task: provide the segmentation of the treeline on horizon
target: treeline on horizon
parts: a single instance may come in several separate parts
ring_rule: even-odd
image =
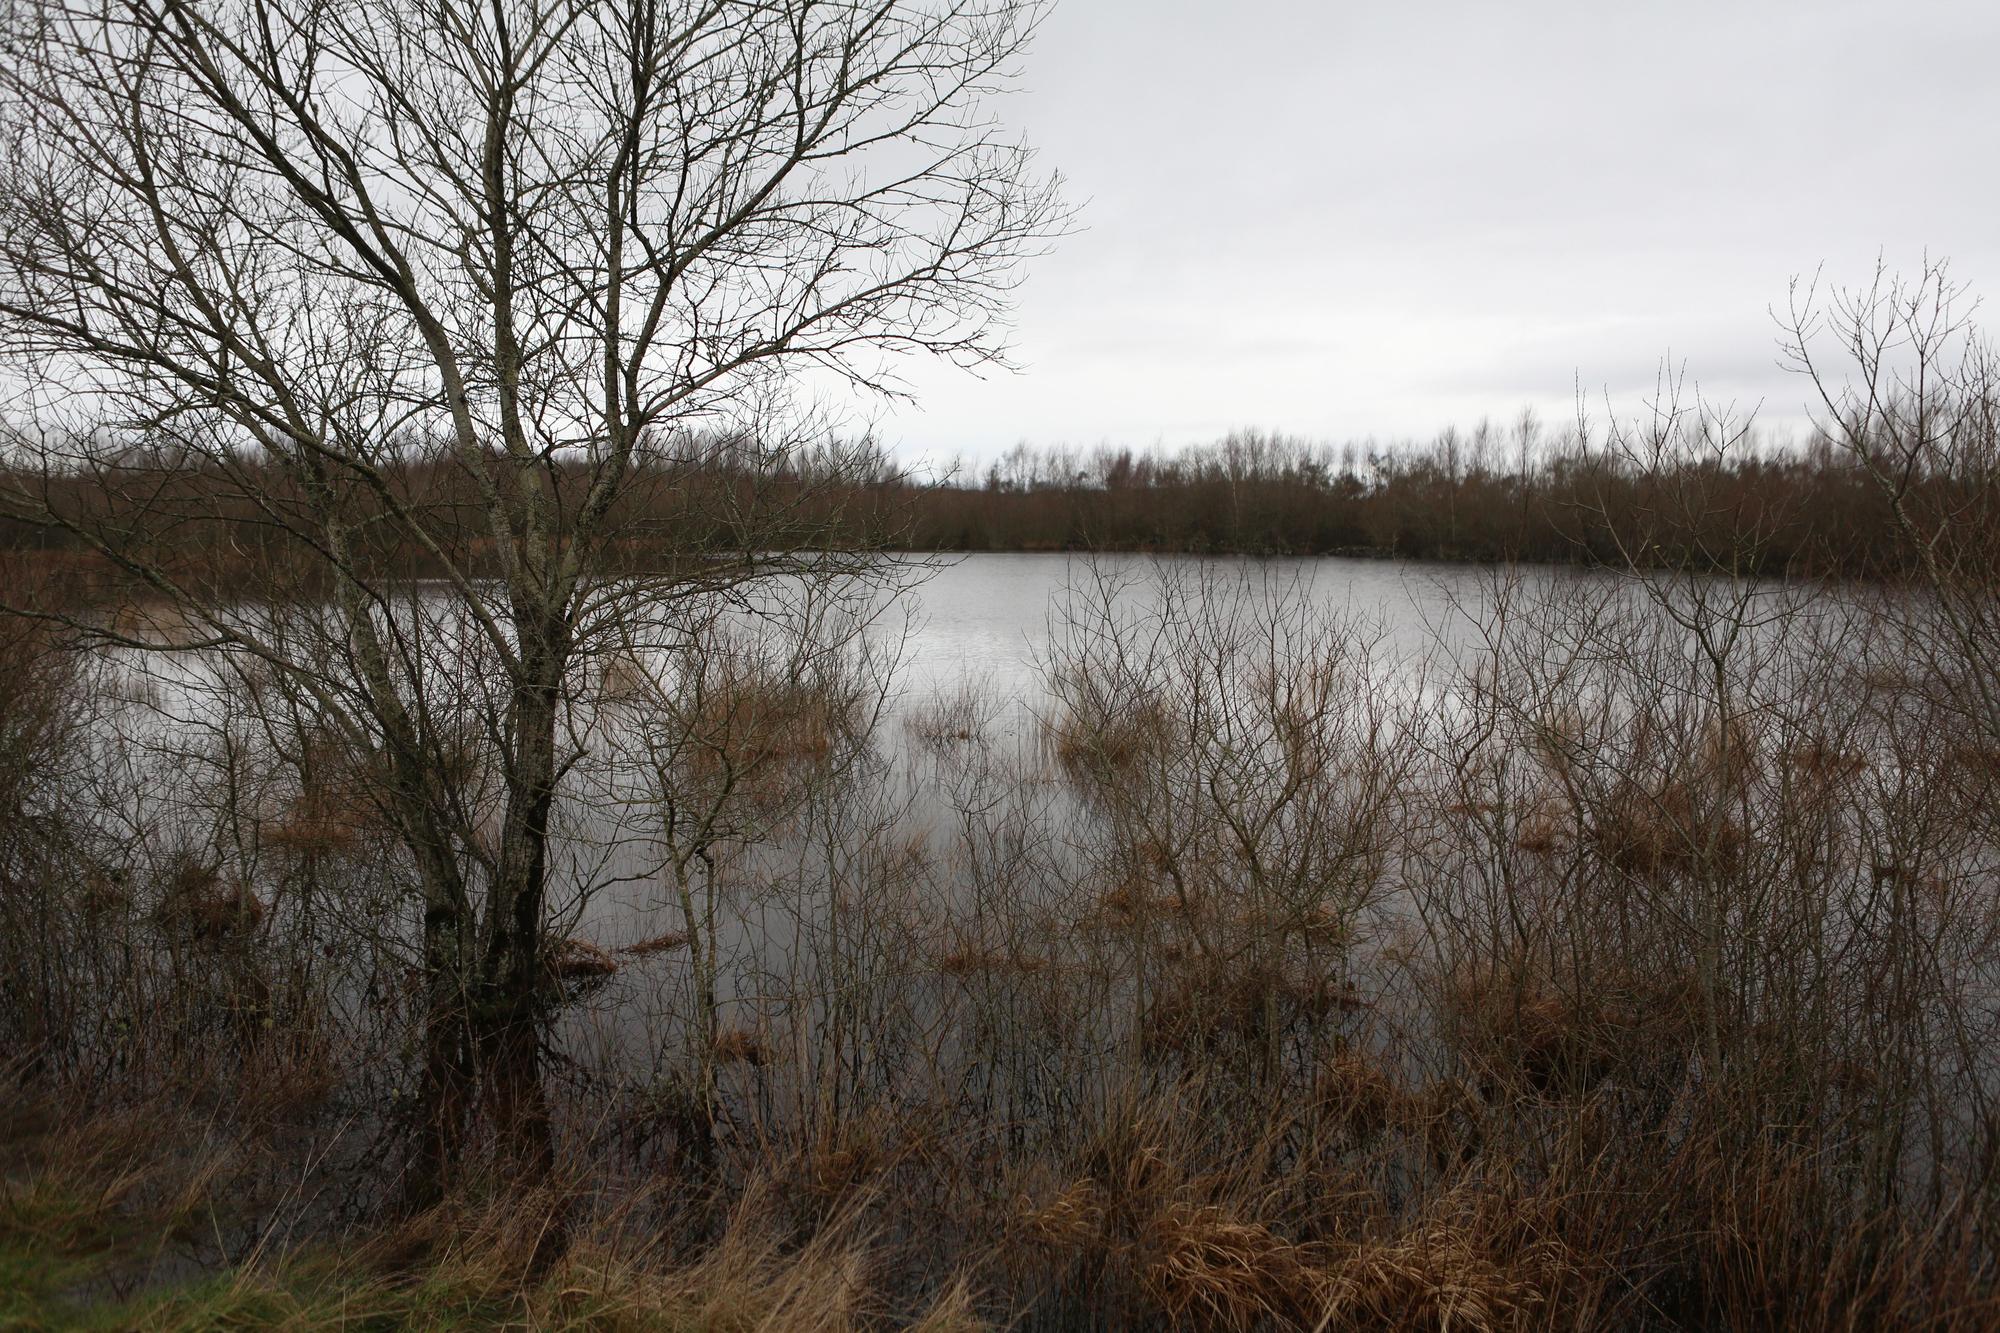
[[[1427,442],[1335,446],[1251,430],[1170,453],[1016,447],[978,478],[924,486],[911,493],[910,542],[919,549],[954,551],[1108,550],[1251,555],[1356,555],[1467,562],[1701,564],[1748,573],[1884,577],[1908,572],[1908,556],[1883,489],[1848,454],[1817,436],[1801,444],[1744,437],[1699,459],[1653,460],[1608,448],[1573,431],[1551,438],[1526,416],[1509,428],[1448,429]]]
[[[1818,435],[1799,443],[1737,435],[1726,446],[1653,457],[1572,431],[1548,435],[1526,414],[1511,426],[1447,430],[1426,442],[1338,446],[1252,430],[1174,452],[1017,446],[980,474],[927,479],[901,468],[867,441],[808,451],[766,448],[739,436],[690,436],[652,452],[620,490],[609,565],[638,569],[700,553],[766,549],[802,541],[835,549],[958,552],[1118,551],[1255,556],[1368,556],[1444,561],[1696,566],[1743,574],[1880,578],[1908,574],[1911,555],[1885,491],[1850,454]],[[206,576],[312,580],[321,566],[277,517],[300,498],[297,478],[248,458],[224,473],[161,451],[136,451],[115,468],[53,477],[0,468],[7,493],[60,497],[47,508],[83,515],[119,514],[129,553]],[[448,545],[472,573],[486,573],[481,500],[462,466],[436,452],[414,448],[351,489],[363,559],[374,573],[436,574],[435,559],[404,537],[415,514],[435,533],[462,519],[464,541]],[[78,578],[116,577],[121,552],[86,550],[65,531],[0,505],[0,550]],[[557,492],[587,490],[587,463],[551,461],[542,466]],[[1952,477],[1923,476],[1914,483],[1938,492],[1955,486]]]

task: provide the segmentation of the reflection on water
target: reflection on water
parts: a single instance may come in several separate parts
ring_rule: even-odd
[[[713,674],[706,703],[689,685],[717,656],[684,636],[585,663],[567,733],[576,746],[552,849],[548,923],[598,975],[564,980],[549,1063],[582,1119],[633,1124],[634,1155],[735,1141],[751,1162],[838,1123],[872,1138],[875,1114],[917,1109],[951,1125],[952,1152],[1007,1143],[1000,1165],[1085,1147],[1093,1113],[1170,1089],[1169,1121],[1213,1113],[1224,1155],[1243,1155],[1242,1114],[1319,1115],[1350,1144],[1361,1090],[1379,1088],[1414,1128],[1383,1161],[1397,1174],[1431,1159],[1437,1131],[1481,1171],[1537,1138],[1560,1098],[1672,1140],[1697,1096],[1832,1135],[1878,1126],[1829,1166],[1924,1182],[1994,1122],[2000,983],[1993,894],[2000,755],[1959,731],[1889,635],[1854,632],[1851,598],[1794,586],[1360,562],[1004,555],[946,562],[869,620],[865,642],[896,662],[885,707],[819,713],[750,660]],[[230,956],[321,1000],[385,1085],[405,1082],[420,979],[410,852],[385,828],[342,829],[269,743],[200,680],[215,664],[189,654],[149,677],[153,768],[134,818],[162,848],[125,938],[83,933],[78,949],[155,939],[167,975],[191,974],[194,1021],[230,1013],[206,997],[217,952],[153,927],[161,884],[245,880],[268,907]],[[730,741],[690,759],[670,747],[733,700],[784,755],[773,791],[752,775],[718,825],[664,829],[730,781]],[[443,594],[413,588],[404,614],[432,617],[442,701],[478,717],[504,675],[460,656]],[[784,637],[759,606],[737,605],[736,647]],[[479,834],[453,831],[452,854],[473,865]],[[1481,1137],[1496,1122],[1522,1134],[1490,1149]],[[171,843],[186,834],[200,860],[177,866]],[[978,1187],[1011,1199],[1019,1181],[993,1176]]]
[[[1610,607],[1602,632],[1621,635],[1634,623],[1687,640],[1688,627],[1643,606],[1635,581],[1600,572],[1548,567],[1507,570],[1367,560],[981,554],[916,566],[917,578],[876,602],[861,641],[873,649],[877,705],[865,705],[867,743],[847,754],[845,773],[780,817],[709,835],[683,869],[699,879],[694,898],[715,908],[710,983],[722,1001],[747,1000],[831,944],[807,937],[836,919],[844,883],[884,880],[883,866],[843,863],[900,845],[915,858],[900,882],[916,898],[892,907],[895,918],[950,917],[986,891],[1060,919],[1110,833],[1049,746],[1057,673],[1099,670],[1110,659],[1077,648],[1114,625],[1126,639],[1118,652],[1142,650],[1164,607],[1181,598],[1174,635],[1202,622],[1214,633],[1237,615],[1248,629],[1294,617],[1332,629],[1334,638],[1298,639],[1353,655],[1342,669],[1363,677],[1387,730],[1454,714],[1470,666],[1491,667],[1497,608],[1563,625],[1534,644],[1590,657],[1593,616]],[[659,830],[663,807],[683,774],[647,771],[641,742],[649,729],[667,729],[687,680],[642,654],[632,659],[647,685],[624,707],[587,692],[571,725],[581,751],[557,818],[547,903],[558,933],[615,952],[700,931],[690,919],[685,887],[663,868],[674,856]],[[197,655],[148,663],[150,728],[162,756],[217,732],[217,668]],[[623,956],[627,973],[590,1007],[602,1014],[662,988],[642,1010],[686,1013],[695,943]],[[442,589],[416,589],[422,617],[471,638]],[[137,821],[167,818],[182,790],[155,787]],[[1039,845],[996,870],[1000,838],[1026,836]],[[755,613],[740,618],[754,637],[770,627]],[[912,939],[906,946],[951,950],[949,941]],[[383,911],[395,915],[394,885],[385,883]]]
[[[1050,751],[1046,733],[1055,711],[1052,675],[1074,643],[1112,622],[1141,632],[1171,596],[1187,598],[1220,623],[1240,606],[1246,626],[1289,613],[1326,627],[1357,656],[1349,665],[1385,705],[1380,725],[1399,725],[1385,703],[1401,686],[1406,700],[1447,698],[1453,673],[1436,669],[1470,643],[1504,582],[1528,603],[1550,604],[1558,587],[1613,588],[1609,576],[1561,569],[1491,570],[1346,559],[1263,560],[1009,554],[976,555],[938,565],[876,616],[868,635],[895,660],[883,712],[865,757],[839,790],[749,846],[727,848],[716,888],[715,987],[724,1009],[759,1010],[768,1028],[776,1006],[830,1002],[840,979],[802,985],[801,969],[901,951],[890,968],[913,972],[908,997],[940,983],[921,961],[969,957],[992,942],[970,946],[953,932],[989,912],[1083,938],[1096,929],[1105,830],[1088,797]],[[689,929],[675,894],[657,869],[662,854],[643,834],[587,809],[574,828],[586,843],[615,847],[566,928],[616,951]],[[656,1038],[691,1008],[691,950],[677,948],[640,956],[586,1007],[611,1045],[620,1031]],[[883,867],[848,864],[857,846],[877,857],[885,844],[918,851],[922,863],[896,885],[911,898],[882,901]],[[1115,941],[1092,936],[1088,951],[1118,1015],[1130,1009]],[[1068,944],[1016,939],[1006,946],[1045,961]],[[966,712],[939,732],[935,717],[956,699]],[[868,938],[834,938],[857,929]]]
[[[944,565],[909,593],[914,629],[909,642],[905,679],[912,689],[949,687],[966,678],[990,680],[1001,693],[1031,698],[1041,693],[1036,664],[1044,658],[1066,604],[1101,580],[1119,589],[1120,598],[1141,609],[1156,602],[1159,572],[1201,570],[1221,575],[1221,586],[1247,596],[1259,589],[1293,589],[1321,610],[1355,618],[1379,630],[1383,647],[1393,656],[1426,656],[1441,632],[1452,643],[1464,636],[1463,608],[1478,609],[1486,603],[1495,575],[1478,567],[1335,558],[1270,559],[1041,554],[979,554]],[[1600,581],[1606,576],[1558,568],[1536,568],[1522,575],[1537,585],[1582,579]]]

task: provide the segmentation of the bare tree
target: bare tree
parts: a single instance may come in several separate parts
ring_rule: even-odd
[[[1055,187],[988,116],[1041,10],[1035,0],[942,0],[938,3],[696,0],[22,0],[0,26],[0,336],[13,392],[7,500],[115,565],[148,613],[76,622],[127,647],[252,659],[368,767],[418,886],[426,1006],[418,1192],[443,1182],[481,1096],[520,1161],[546,1164],[551,1141],[537,1058],[552,807],[581,751],[568,716],[581,663],[641,605],[656,615],[771,574],[851,571],[853,562],[777,555],[816,545],[826,512],[800,497],[854,475],[862,455],[833,448],[802,466],[795,437],[773,436],[801,382],[894,394],[899,353],[990,364],[1018,264],[1064,225]]]
[[[1884,606],[1925,668],[1927,693],[1987,752],[2000,747],[2000,545],[1993,539],[2000,526],[2000,351],[1974,321],[1976,303],[1943,261],[1934,261],[1911,280],[1879,267],[1866,286],[1830,290],[1819,281],[1795,282],[1781,322],[1784,360],[1810,382],[1820,435],[1860,468],[1884,499],[1924,598],[1891,598]]]

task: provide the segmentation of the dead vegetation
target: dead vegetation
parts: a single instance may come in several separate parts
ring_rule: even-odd
[[[1699,1021],[1706,1007],[1694,981],[1679,975],[1648,976],[1619,969],[1560,981],[1525,966],[1465,967],[1447,979],[1442,989],[1444,1011],[1451,1021],[1462,1055],[1480,1076],[1541,1091],[1585,1091],[1623,1071],[1684,1059],[1696,1048]]]
[[[683,931],[669,931],[623,947],[620,952],[639,958],[645,958],[686,949],[690,942],[690,935]]]
[[[788,773],[791,818],[716,821],[689,855],[689,911],[645,917],[618,949],[556,934],[545,941],[563,1169],[551,1195],[492,1191],[393,1229],[363,1207],[313,1224],[357,1252],[342,1278],[379,1297],[383,1272],[443,1284],[481,1313],[547,1320],[770,1319],[779,1327],[936,1326],[1445,1329],[1991,1327],[2000,1309],[1986,1218],[2000,1191],[1981,1154],[2000,1025],[1978,988],[2000,965],[1989,837],[1942,726],[1891,727],[1832,668],[1725,700],[1667,649],[1637,641],[1557,673],[1539,639],[1521,676],[1471,683],[1448,710],[1396,697],[1330,638],[1307,671],[1256,661],[1256,636],[1197,618],[1141,674],[1163,715],[1107,745],[1079,730],[1072,756],[978,754],[917,769],[942,823],[916,829],[881,804],[880,769],[839,767],[852,718],[822,692],[731,690],[653,723],[685,725],[665,795],[766,799],[754,773]],[[42,992],[19,944],[8,946],[13,1032],[66,1087],[171,1088],[236,1134],[313,1155],[313,1188],[390,1198],[397,1158],[355,1143],[348,1108],[391,1104],[414,988],[396,928],[366,916],[368,859],[258,821],[290,779],[245,787],[246,829],[285,854],[246,863],[220,818],[181,852],[122,861],[105,847],[41,919],[10,898],[25,931],[67,923]],[[198,1261],[271,1299],[296,1271],[236,1268],[213,1251]],[[538,1253],[560,1217],[565,1246]]]
[[[542,954],[549,976],[556,981],[570,983],[601,981],[618,973],[619,965],[611,953],[593,942],[575,937],[554,939],[546,944]]]
[[[763,1035],[753,1028],[736,1026],[724,1028],[717,1033],[711,1045],[713,1057],[717,1063],[725,1066],[738,1064],[761,1068],[772,1061],[773,1054]]]
[[[1979,1327],[1999,1311],[1967,1195],[1921,1220],[1886,1144],[1955,1114],[1937,1069],[1982,1047],[1881,1043],[1912,1006],[1958,1004],[1909,967],[1917,955],[1963,967],[1994,956],[1977,923],[1976,875],[1873,832],[1880,764],[1856,765],[1864,739],[1827,725],[1767,743],[1714,745],[1701,725],[1625,729],[1623,750],[1574,725],[1554,754],[1524,748],[1515,767],[1447,749],[1434,765],[1399,767],[1371,742],[1315,754],[1293,709],[1278,732],[1172,725],[1187,741],[1072,806],[1058,845],[1024,821],[999,825],[973,863],[887,823],[844,833],[841,892],[822,903],[790,879],[761,891],[793,914],[786,971],[764,955],[751,1008],[726,1008],[698,1040],[712,1084],[678,1068],[632,1086],[618,1063],[576,1061],[565,1202],[502,1193],[402,1227],[361,1231],[339,1282],[389,1301],[382,1273],[422,1273],[480,1310],[529,1311],[535,1318],[770,1318],[782,1326],[847,1327],[877,1320],[1234,1328],[1758,1327],[1761,1310],[1803,1327]],[[302,977],[328,961],[307,933],[297,886],[344,858],[284,858],[245,907],[245,881],[213,850],[170,858],[125,894],[108,866],[95,872],[111,923],[126,899],[160,903],[152,936],[184,950],[180,965],[119,982],[164,1001],[132,1012],[231,1121],[289,1141],[337,1132],[329,1109],[353,1094],[370,1030],[342,1024]],[[722,953],[684,928],[613,948],[556,936],[541,951],[565,996],[611,979],[682,1024],[705,1014],[674,988]],[[811,763],[822,725],[798,702],[738,705],[734,727],[761,718],[752,750]],[[1830,886],[1895,929],[1829,942],[1813,897]],[[238,1270],[241,1291],[297,1291],[295,1269]],[[1208,804],[1217,783],[1260,822],[1232,826]],[[573,1217],[560,1258],[534,1257],[557,1214]],[[1952,829],[1956,806],[1897,806]],[[1958,1139],[1939,1138],[1931,1161],[1963,1163]],[[116,958],[113,926],[86,957]],[[1375,886],[1425,895],[1414,912]],[[365,1167],[345,1187],[382,1189]]]
[[[1161,756],[1175,741],[1174,721],[1164,708],[1146,701],[1134,701],[1118,707],[1107,702],[1077,707],[1058,715],[1047,727],[1048,743],[1058,764],[1074,778],[1096,782],[1113,782],[1130,775],[1132,770]]]
[[[983,947],[971,941],[948,946],[934,955],[933,962],[938,971],[948,976],[961,977],[1021,977],[1043,972],[1051,965],[1048,959],[1003,946]]]
[[[824,760],[843,737],[853,734],[854,711],[831,689],[809,682],[746,674],[728,678],[708,691],[692,721],[692,731],[704,741],[691,754],[696,773],[716,778],[723,774],[749,774],[765,768]]]
[[[316,737],[301,746],[296,790],[264,825],[261,834],[267,845],[297,856],[336,856],[354,852],[367,836],[383,832],[387,826],[378,799],[387,786],[377,764],[344,744]]]
[[[939,691],[917,702],[905,717],[904,729],[914,739],[924,745],[939,749],[979,744],[985,742],[993,702],[986,692],[968,681],[953,691]]]
[[[164,933],[200,943],[219,944],[245,939],[263,923],[267,908],[245,884],[226,882],[219,867],[205,862],[193,854],[181,853],[167,868],[161,878],[154,921]]]

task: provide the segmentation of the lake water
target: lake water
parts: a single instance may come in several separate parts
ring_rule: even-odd
[[[1030,692],[1037,690],[1036,664],[1046,653],[1063,607],[1101,579],[1118,587],[1121,598],[1137,608],[1156,604],[1158,575],[1205,571],[1245,596],[1258,589],[1295,589],[1314,606],[1330,612],[1357,616],[1379,625],[1390,648],[1402,653],[1425,653],[1439,631],[1452,636],[1461,605],[1481,605],[1492,584],[1492,571],[1476,567],[1333,558],[1285,559],[1154,557],[1135,555],[977,554],[944,564],[907,594],[914,626],[907,661],[907,680],[916,685],[950,685],[961,679],[990,679],[1004,690]],[[1605,577],[1558,569],[1535,569],[1530,577],[1548,583]]]
[[[906,1040],[950,1019],[957,1042],[993,1015],[1050,999],[1071,1004],[1051,1041],[1092,1041],[1111,1051],[1134,1022],[1139,969],[1171,979],[1160,955],[1138,959],[1139,937],[1111,919],[1135,830],[1113,828],[1085,782],[1052,755],[1045,728],[1056,712],[1049,667],[1091,632],[1094,613],[1138,627],[1175,599],[1197,629],[1240,608],[1251,625],[1273,609],[1336,621],[1349,640],[1368,644],[1362,696],[1383,700],[1391,731],[1357,732],[1363,743],[1409,754],[1394,726],[1423,731],[1464,705],[1466,670],[1480,669],[1496,607],[1509,600],[1526,644],[1545,672],[1575,661],[1617,675],[1622,647],[1662,654],[1674,671],[1700,667],[1684,649],[1693,620],[1661,612],[1660,585],[1605,572],[1543,567],[1509,571],[1351,559],[1271,560],[1008,554],[938,561],[877,611],[867,637],[895,661],[886,707],[850,777],[807,813],[720,837],[722,869],[699,889],[699,907],[713,913],[712,988],[728,1024],[796,1042],[799,1081],[828,1027]],[[561,811],[548,888],[551,928],[616,955],[616,975],[573,998],[562,1023],[564,1041],[634,1067],[674,1065],[699,1006],[697,960],[685,941],[635,953],[631,946],[687,932],[687,912],[663,866],[659,803],[614,763],[618,728],[659,724],[658,703],[678,696],[659,681],[650,703],[596,728],[588,695],[579,712],[589,737]],[[232,725],[216,695],[175,685],[200,674],[196,655],[147,663],[160,774],[133,818],[164,846],[186,829],[207,840],[208,858],[246,857],[244,877],[284,921],[299,898],[297,858],[254,847],[284,803],[248,796],[249,819],[221,820],[171,731],[181,725],[211,747]],[[414,902],[397,854],[389,847],[337,901],[330,948],[348,949],[363,896],[372,895],[381,925],[359,929],[404,968],[413,962]],[[1841,601],[1804,587],[1681,582],[1679,596],[1749,597],[1804,611],[1758,627],[1816,654],[1840,638],[1812,626],[1822,609],[1837,632]],[[1385,928],[1342,938],[1390,943],[1424,885],[1462,883],[1458,869],[1391,861],[1375,877],[1387,887],[1365,906]],[[970,685],[987,704],[977,741],[928,745],[908,725],[929,705]],[[1312,966],[1365,969],[1362,944],[1344,944]],[[451,605],[441,594],[417,590],[418,614],[447,624]],[[1617,722],[1603,713],[1597,737],[1618,748]],[[1457,797],[1430,792],[1428,811],[1446,811]],[[1779,680],[1765,694],[1790,698]]]
[[[896,657],[886,709],[874,735],[875,766],[860,785],[867,815],[894,824],[899,836],[925,843],[949,871],[929,884],[955,896],[969,856],[981,854],[963,843],[970,809],[1003,828],[1002,802],[1041,845],[1033,852],[1057,896],[1082,880],[1060,868],[1081,867],[1088,856],[1064,850],[1092,837],[1089,804],[1051,758],[1045,738],[1053,701],[1047,668],[1080,621],[1097,614],[1144,623],[1176,588],[1210,614],[1240,606],[1253,619],[1275,605],[1334,623],[1368,646],[1367,676],[1385,692],[1407,683],[1442,701],[1455,686],[1455,657],[1475,639],[1475,621],[1493,602],[1499,574],[1484,568],[1368,560],[982,554],[939,563],[885,608],[869,633]],[[813,852],[788,845],[756,849],[737,863],[720,926],[724,995],[747,1000],[764,978],[764,962],[811,952],[801,936],[821,927],[829,912],[821,888],[838,880]],[[673,894],[657,871],[658,852],[640,836],[599,867],[588,902],[572,901],[565,929],[613,950],[684,927]],[[928,704],[969,687],[986,703],[976,744],[932,747],[913,737],[907,723]],[[1511,574],[1528,602],[1548,605],[1563,590],[1614,593],[1627,582],[1601,572],[1536,567]],[[668,980],[684,967],[677,954],[640,963],[633,984]],[[611,992],[632,993],[623,980]]]
[[[1048,694],[1042,665],[1065,632],[1065,616],[1109,604],[1122,616],[1141,618],[1158,610],[1163,582],[1197,584],[1202,597],[1254,601],[1294,601],[1347,627],[1368,644],[1373,669],[1387,676],[1412,674],[1458,654],[1493,599],[1498,573],[1484,567],[1341,558],[1274,558],[1031,554],[973,554],[944,563],[902,595],[897,612],[884,620],[883,638],[908,629],[895,679],[900,707],[970,684],[987,692],[999,703],[997,740],[1024,737]],[[1561,588],[1603,588],[1617,580],[1606,573],[1555,567],[1534,567],[1512,571],[1530,600],[1545,601]]]

